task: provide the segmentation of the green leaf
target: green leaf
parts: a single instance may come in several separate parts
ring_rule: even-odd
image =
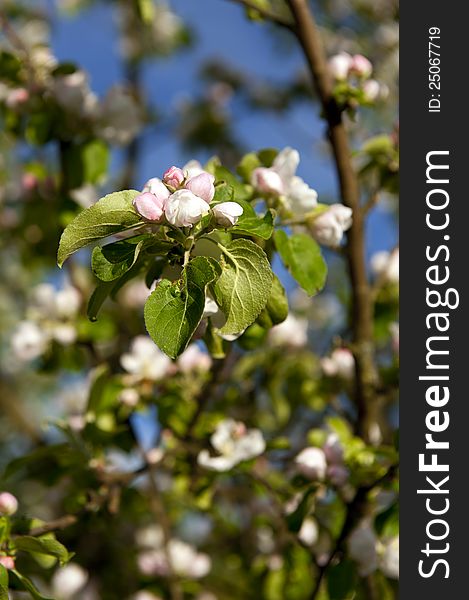
[[[330,600],[353,600],[356,590],[356,585],[357,575],[355,566],[350,560],[343,560],[338,564],[330,567],[327,574],[327,585],[329,597]]]
[[[0,600],[9,600],[8,587],[4,586],[0,584]],[[6,571],[5,568],[4,570]]]
[[[274,161],[278,154],[278,150],[271,148],[267,148],[260,150],[257,154],[263,166],[269,168],[272,166]]]
[[[286,517],[287,525],[289,530],[295,533],[299,533],[304,520],[310,512],[314,500],[313,496],[317,489],[317,485],[311,485],[305,492],[296,509]]]
[[[235,200],[235,201],[243,207],[243,213],[235,226],[230,229],[230,232],[235,233],[241,233],[252,236],[256,236],[266,240],[270,238],[274,230],[273,221],[274,221],[275,213],[271,208],[265,213],[264,217],[259,217],[252,206],[248,202]]]
[[[174,359],[182,353],[186,348],[202,318],[205,304],[205,292],[207,285],[215,281],[217,274],[213,261],[205,257],[196,257],[189,262],[183,271],[181,280],[173,283],[168,280],[162,280],[148,299],[145,305],[144,314],[146,327],[151,337],[161,350]]]
[[[257,322],[265,328],[269,328],[282,322],[288,317],[288,299],[285,290],[277,276],[274,275],[271,292],[265,308],[258,317]]]
[[[66,228],[61,237],[57,260],[59,267],[63,265],[64,261],[73,253],[87,245],[114,234],[128,230],[144,223],[133,208],[132,201],[140,193],[134,190],[127,190],[107,195],[101,199],[97,203],[81,212]]]
[[[87,309],[87,315],[90,321],[97,321],[97,316],[103,304],[112,291],[114,286],[114,282],[103,282],[96,287],[91,296],[88,302]]]
[[[12,571],[24,589],[30,593],[31,597],[35,600],[55,600],[45,596],[40,593],[30,579],[13,569]]]
[[[212,202],[216,203],[223,202],[233,201],[234,195],[234,189],[232,186],[225,183],[215,186],[215,193]]]
[[[102,281],[107,282],[117,280],[128,271],[136,262],[141,252],[146,246],[151,245],[152,241],[151,237],[145,236],[136,236],[127,240],[123,240],[103,246],[98,246],[94,248],[92,255],[92,270],[96,277]],[[172,248],[172,244],[168,243],[168,249]]]
[[[80,144],[71,144],[66,146],[63,152],[64,166],[64,174],[65,180],[69,189],[77,188],[86,183],[97,184],[103,179],[107,172],[109,160],[109,150],[107,146],[103,141],[94,139]]]
[[[236,239],[226,246],[218,244],[223,253],[224,261],[221,275],[213,287],[216,300],[226,317],[226,322],[221,330],[221,334],[237,334],[241,332],[254,322],[267,303],[272,287],[273,274],[268,260],[263,250],[252,241],[244,239]]]
[[[2,565],[0,563],[0,588],[8,588],[8,572],[6,568]],[[8,600],[8,596],[7,595],[7,600]],[[1,599],[1,594],[0,597]]]
[[[252,152],[245,155],[241,160],[237,168],[237,171],[242,178],[248,183],[250,183],[252,174],[255,169],[261,166],[261,162],[255,152]]]
[[[215,173],[216,181],[222,181],[232,187],[234,191],[234,196],[233,200],[237,202],[241,200],[246,200],[251,197],[252,193],[252,188],[249,186],[247,186],[240,181],[227,169],[221,166],[215,166]]]
[[[90,390],[87,408],[87,412],[95,413],[99,410],[104,392],[107,384],[110,381],[109,366],[105,364],[97,367],[94,372]]]
[[[396,502],[377,516],[375,520],[375,528],[378,534],[379,535],[385,537],[393,537],[399,534],[399,506]]]
[[[155,20],[156,14],[155,5],[153,4],[153,0],[138,0],[138,7],[139,11],[142,21],[146,24],[150,24]]]
[[[308,294],[312,296],[319,292],[323,287],[325,283],[327,274],[327,266],[321,254],[320,248],[316,241],[306,234],[300,233],[289,236],[282,230],[277,230],[274,236],[276,247],[284,264],[298,283]]]
[[[73,554],[69,553],[67,549],[62,544],[52,537],[44,537],[38,538],[31,536],[20,536],[14,539],[14,543],[17,550],[24,551],[30,553],[44,554],[58,559],[61,564],[65,564],[72,558]]]

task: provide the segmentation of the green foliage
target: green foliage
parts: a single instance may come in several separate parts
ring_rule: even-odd
[[[278,251],[283,262],[295,279],[308,294],[312,296],[318,293],[324,286],[327,274],[327,266],[322,256],[319,246],[316,241],[306,234],[300,233],[289,236],[282,229],[275,232],[275,244]]]
[[[215,281],[218,275],[216,263],[204,257],[196,257],[189,262],[184,269],[180,280],[174,283],[164,279],[160,282],[145,304],[145,325],[153,341],[171,358],[177,358],[186,348],[202,318],[205,302],[205,293],[207,286]]]
[[[238,334],[254,322],[267,303],[272,286],[273,276],[269,262],[263,250],[250,240],[240,239],[232,241],[228,246],[219,245],[223,254],[222,271],[220,276],[213,287],[216,300],[226,317],[226,322],[221,329],[222,334]]]
[[[18,551],[24,551],[33,554],[42,554],[53,557],[59,560],[60,564],[64,565],[72,558],[73,554],[70,554],[62,544],[52,537],[45,537],[19,536],[14,539],[14,545]]]
[[[329,600],[352,600],[355,596],[357,580],[357,574],[355,564],[348,560],[342,560],[339,564],[331,566],[328,571],[327,578],[327,587],[329,596]]]
[[[286,292],[279,279],[275,274],[272,283],[271,293],[264,309],[258,317],[258,321],[264,328],[269,328],[282,322],[288,317],[288,300]]]
[[[247,202],[236,200],[243,208],[243,212],[236,225],[232,228],[232,232],[261,238],[267,240],[272,236],[274,229],[274,224],[275,212],[271,209],[268,210],[263,217],[259,217],[251,205]]]
[[[101,199],[94,205],[80,213],[66,228],[61,236],[57,259],[60,268],[69,256],[78,250],[92,243],[109,236],[129,230],[143,223],[133,207],[132,202],[139,192],[132,190],[127,190],[110,194]]]

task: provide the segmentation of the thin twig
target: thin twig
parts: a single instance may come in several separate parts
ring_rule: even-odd
[[[29,535],[34,536],[40,536],[52,532],[64,529],[75,524],[78,520],[78,517],[74,515],[66,515],[57,519],[44,524],[33,528],[29,531]]]

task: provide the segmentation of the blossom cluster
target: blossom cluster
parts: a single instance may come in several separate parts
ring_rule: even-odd
[[[337,435],[332,433],[328,436],[322,448],[314,446],[306,447],[295,457],[295,465],[300,473],[307,478],[314,481],[323,481],[327,478],[331,484],[339,487],[343,486],[347,483],[349,476],[349,472],[344,463],[344,450]]]
[[[192,161],[182,168],[172,166],[165,172],[162,179],[155,177],[149,180],[145,185],[141,194],[134,199],[134,206],[139,214],[147,221],[155,223],[166,222],[176,227],[192,227],[211,211],[217,225],[224,227],[232,227],[243,213],[243,208],[237,202],[221,202],[210,206],[215,194],[215,177],[210,173],[202,169],[201,165],[197,161]]]
[[[252,172],[251,182],[256,191],[270,200],[276,200],[274,207],[287,216],[304,221],[312,235],[320,244],[331,247],[337,247],[341,243],[344,233],[352,226],[352,210],[342,204],[324,205],[318,205],[318,195],[316,191],[308,186],[303,179],[295,175],[301,158],[297,150],[287,147],[280,152],[274,160],[271,167],[258,167]]]
[[[11,338],[11,345],[16,358],[25,362],[31,361],[43,355],[48,349],[53,341],[65,346],[72,344],[77,340],[76,318],[82,303],[82,297],[79,291],[71,285],[67,285],[60,289],[56,289],[52,284],[43,283],[33,289],[31,301],[26,312],[26,318],[19,322]]]
[[[329,70],[336,83],[340,86],[340,91],[344,92],[343,85],[349,87],[350,91],[359,89],[362,93],[364,102],[372,104],[378,100],[387,98],[388,90],[386,86],[371,78],[373,67],[371,62],[364,56],[360,54],[352,55],[346,52],[341,52],[329,58]]]

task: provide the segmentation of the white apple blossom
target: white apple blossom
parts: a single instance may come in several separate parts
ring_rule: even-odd
[[[203,318],[207,318],[216,315],[220,310],[217,304],[213,299],[208,296],[206,296],[204,309]]]
[[[295,175],[300,161],[300,157],[298,151],[286,146],[276,157],[271,167],[260,167],[254,170],[252,176],[251,183],[259,193],[280,197],[285,208],[296,216],[302,216],[311,211],[317,206],[317,192],[306,184],[303,179]]]
[[[39,318],[53,320],[66,319],[75,317],[79,310],[82,302],[82,297],[78,290],[73,286],[67,285],[58,290],[51,284],[44,283],[39,285],[33,290],[32,299],[31,314],[35,315]]]
[[[138,380],[147,379],[151,381],[157,381],[164,378],[171,366],[171,361],[152,341],[149,337],[142,335],[133,339],[129,352],[122,355],[120,361],[123,368]]]
[[[358,571],[361,576],[366,576],[372,573],[378,568],[377,537],[369,521],[365,519],[354,529],[348,538],[347,543],[348,550],[350,557],[358,564]]]
[[[88,208],[97,202],[99,198],[96,187],[90,183],[86,183],[78,188],[76,188],[70,191],[70,197],[79,205],[83,208]]]
[[[315,447],[307,447],[298,454],[295,459],[295,464],[299,472],[309,479],[314,480],[322,480],[325,478],[327,466],[326,457],[322,449]]]
[[[379,99],[381,94],[382,89],[380,83],[373,79],[370,79],[363,84],[363,93],[366,101],[372,103]]]
[[[125,388],[118,394],[118,400],[123,404],[128,407],[132,408],[136,406],[139,402],[140,396],[137,390],[133,388]]]
[[[372,64],[366,57],[360,54],[352,56],[352,63],[350,68],[350,72],[355,75],[363,79],[367,79],[371,74],[373,69]]]
[[[169,223],[177,227],[191,227],[200,221],[203,216],[209,212],[209,206],[207,202],[194,194],[189,190],[185,189],[181,189],[172,194],[168,199],[165,206],[165,215]]]
[[[355,366],[355,361],[352,352],[346,348],[335,348],[329,357],[323,357],[321,360],[321,366],[324,374],[330,377],[338,377],[347,380],[354,378]]]
[[[341,204],[333,204],[328,209],[311,219],[309,226],[313,236],[320,244],[334,248],[340,245],[344,232],[348,230],[352,224],[352,209]]]
[[[180,355],[177,361],[177,366],[182,373],[188,374],[196,372],[202,372],[210,370],[212,364],[212,360],[209,354],[203,352],[197,344],[193,343]]]
[[[90,89],[87,74],[83,71],[79,70],[73,73],[64,75],[60,75],[54,78],[52,86],[52,94],[58,104],[68,112],[76,113],[85,117],[94,117],[97,113],[99,101],[97,97]]]
[[[378,544],[379,566],[380,570],[384,573],[385,576],[394,579],[399,579],[399,535]]]
[[[99,107],[99,112],[97,122],[97,133],[110,144],[121,145],[126,145],[137,136],[143,126],[143,120],[140,108],[136,100],[129,90],[122,87],[116,86],[109,91]]]
[[[207,554],[199,552],[191,545],[176,538],[169,539],[165,549],[165,541],[162,529],[157,524],[138,531],[136,538],[137,544],[142,550],[137,557],[138,568],[143,574],[149,576],[167,576],[171,570],[177,575],[194,579],[201,578],[208,574],[211,568],[211,560]],[[168,566],[168,554],[170,563]]]
[[[182,167],[183,172],[186,176],[186,180],[192,178],[205,172],[200,162],[195,159],[191,160]]]
[[[308,321],[304,318],[297,317],[290,313],[283,322],[273,327],[269,330],[268,341],[274,346],[288,346],[292,348],[299,348],[305,346],[308,341],[307,333],[308,329]]]
[[[212,446],[219,454],[216,456],[211,456],[207,450],[202,450],[198,456],[198,464],[206,468],[217,471],[226,471],[231,470],[234,466],[243,461],[249,460],[262,454],[265,450],[266,444],[261,431],[257,429],[246,429],[244,423],[235,421],[231,418],[220,422],[210,439]]]
[[[85,587],[89,578],[88,572],[79,565],[75,563],[70,563],[56,570],[52,579],[52,586],[54,597],[58,600],[67,600],[72,598]]]
[[[21,321],[18,325],[11,338],[11,343],[12,349],[17,359],[26,362],[31,361],[39,357],[46,351],[49,339],[48,335],[34,322],[30,321]]]
[[[399,249],[397,248],[390,252],[386,251],[380,251],[374,254],[371,258],[370,265],[371,263],[371,269],[374,275],[384,283],[396,284],[399,283]]]
[[[236,202],[223,202],[214,206],[213,211],[217,224],[227,228],[235,225],[240,217],[243,213],[243,208]]]
[[[317,522],[313,517],[307,517],[303,522],[300,529],[298,533],[298,537],[302,543],[308,546],[312,546],[318,541],[319,535],[319,530]]]

